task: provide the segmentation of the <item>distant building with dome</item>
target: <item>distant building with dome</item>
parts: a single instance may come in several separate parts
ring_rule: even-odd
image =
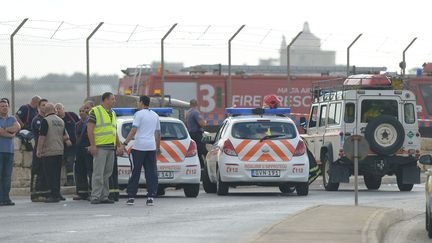
[[[335,61],[336,53],[335,51],[329,51],[321,50],[321,39],[317,37],[310,31],[309,24],[305,21],[302,33],[291,47],[290,56],[290,61],[292,66],[305,66],[303,67],[318,66],[323,67],[336,65]],[[283,36],[282,39],[280,51],[280,66],[287,66],[287,42],[285,36]]]

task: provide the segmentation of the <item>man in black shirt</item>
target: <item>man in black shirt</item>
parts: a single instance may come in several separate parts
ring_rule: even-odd
[[[81,117],[80,121],[76,124],[77,150],[75,166],[75,172],[76,190],[77,196],[72,199],[77,200],[88,200],[91,192],[91,182],[93,170],[93,156],[89,153],[88,148],[90,144],[87,132],[88,114],[92,107],[93,107],[90,103],[86,103],[80,107],[79,112],[80,117]]]
[[[39,102],[42,98],[38,96],[34,96],[31,101],[30,104],[24,105],[21,106],[17,111],[15,116],[21,127],[21,129],[31,130],[31,125],[33,118],[37,116],[38,112],[38,106]]]
[[[65,112],[63,104],[58,103],[55,105],[56,113],[64,122],[66,130],[69,136],[73,146],[65,147],[64,151],[63,162],[65,166],[66,172],[67,182],[66,180],[65,186],[75,186],[74,177],[74,173],[73,169],[75,160],[76,150],[76,124],[79,120],[78,116],[73,112]]]
[[[49,101],[46,99],[41,99],[38,104],[38,114],[32,121],[31,126],[31,130],[34,136],[35,145],[34,147],[32,160],[31,177],[30,189],[31,195],[31,202],[44,202],[46,197],[49,192],[47,187],[45,178],[42,166],[42,160],[36,156],[36,150],[42,121],[45,115],[45,106]]]

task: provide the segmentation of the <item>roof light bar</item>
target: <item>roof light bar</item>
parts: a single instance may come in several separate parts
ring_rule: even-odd
[[[139,109],[133,108],[113,108],[113,109],[117,116],[131,116],[135,114],[138,110]],[[158,114],[159,115],[169,115],[173,113],[173,109],[171,108],[149,108],[149,110],[151,110]]]
[[[262,114],[271,115],[286,115],[290,114],[290,108],[279,108],[273,109],[267,108],[261,109],[263,108],[226,108],[225,110],[225,114],[232,115],[258,115]]]

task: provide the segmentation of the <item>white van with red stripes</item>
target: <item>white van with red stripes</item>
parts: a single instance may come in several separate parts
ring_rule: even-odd
[[[157,157],[158,183],[158,195],[165,195],[165,188],[170,187],[183,188],[185,196],[190,197],[197,197],[199,193],[201,172],[200,164],[197,153],[197,147],[195,142],[191,139],[183,122],[176,118],[168,117],[172,112],[172,108],[149,108],[160,115],[161,133],[161,152]],[[123,108],[114,108],[117,116],[117,130],[120,142],[123,142],[132,128],[133,115],[137,109]],[[129,178],[131,174],[131,163],[129,153],[118,157],[118,181],[120,189],[125,189],[128,184]],[[140,186],[145,187],[144,169],[142,169],[140,180]],[[126,146],[130,150],[133,144],[133,140]]]
[[[226,112],[229,116],[222,124],[214,139],[207,136],[204,141],[212,146],[206,157],[206,167],[203,173],[203,188],[208,193],[216,193],[220,195],[228,194],[230,186],[253,185],[278,186],[281,192],[291,192],[294,186],[298,195],[307,195],[309,190],[308,182],[309,170],[309,162],[306,150],[306,145],[300,137],[295,124],[288,116],[289,108],[268,109],[256,108],[227,108]]]

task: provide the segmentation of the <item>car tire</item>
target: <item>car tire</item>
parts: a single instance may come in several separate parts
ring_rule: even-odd
[[[382,115],[377,117],[368,123],[365,130],[365,137],[369,144],[372,150],[379,155],[391,155],[396,153],[403,145],[405,137],[405,132],[403,127],[401,123],[395,118],[391,116],[386,115]],[[388,146],[383,146],[385,136],[390,136],[390,139],[395,140]],[[382,135],[381,139],[377,136]],[[392,135],[396,136],[394,139]]]
[[[288,184],[284,184],[279,186],[279,191],[280,189],[281,193],[293,193],[295,190],[295,186],[292,186]]]
[[[382,178],[381,176],[377,176],[371,175],[366,174],[365,176],[364,174],[364,182],[368,190],[378,190],[380,187],[382,182]]]
[[[430,216],[427,210],[426,211],[426,228],[428,232],[428,236],[431,240],[432,238],[432,228],[431,219],[432,221],[431,214]]]
[[[400,172],[396,174],[397,184],[400,191],[411,191],[414,185],[415,184],[403,184],[402,172],[401,174]]]
[[[158,187],[157,192],[157,196],[164,196],[165,194],[165,187]]]
[[[217,178],[218,176],[217,185],[217,195],[227,195],[229,192],[229,185],[226,183],[221,181],[221,179],[219,169],[217,171]]]
[[[332,160],[329,155],[328,153],[325,153],[323,157],[322,155],[322,169],[323,183],[326,191],[338,191],[340,183],[330,183],[330,176],[329,174],[330,164]]]
[[[304,196],[308,195],[309,189],[309,183],[307,182],[303,183],[298,183],[295,187],[296,191],[298,196]]]
[[[186,197],[191,197],[196,198],[198,196],[200,187],[200,184],[188,184],[183,186],[184,193]]]
[[[202,178],[203,188],[206,193],[216,193],[217,191],[217,185],[216,183],[212,183],[210,180],[208,172],[207,167],[204,167],[203,173],[202,174]]]

